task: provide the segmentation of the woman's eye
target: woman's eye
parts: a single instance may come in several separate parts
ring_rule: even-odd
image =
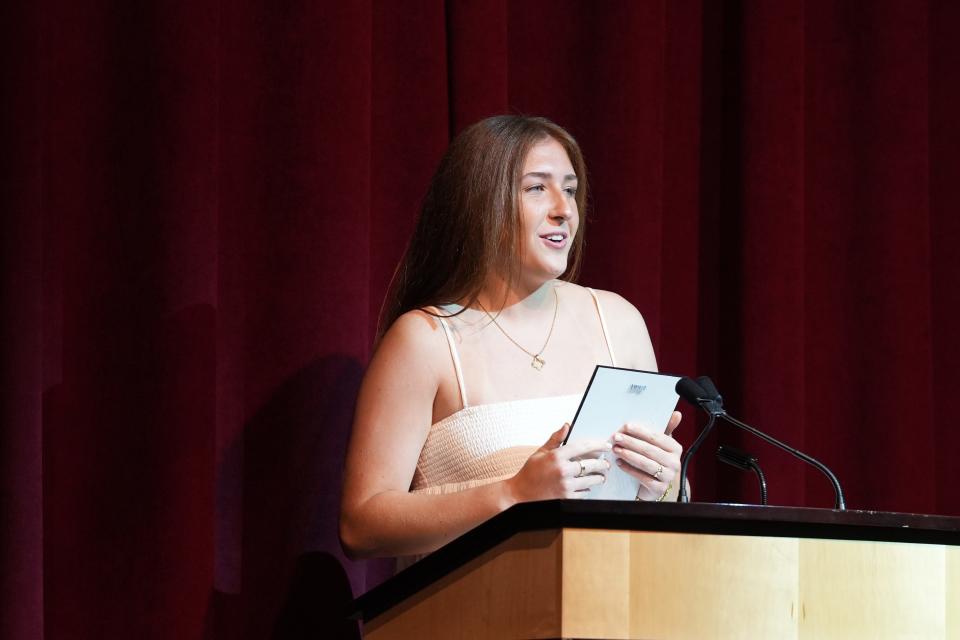
[[[537,185],[532,185],[524,189],[528,192],[541,192],[545,191],[545,189],[544,185],[540,184],[535,184]]]
[[[576,195],[577,191],[577,187],[567,187],[564,189],[568,196],[573,197]]]

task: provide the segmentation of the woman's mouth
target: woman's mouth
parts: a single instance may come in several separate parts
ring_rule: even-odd
[[[545,246],[554,249],[561,249],[566,247],[568,235],[564,232],[554,232],[552,233],[539,235]]]

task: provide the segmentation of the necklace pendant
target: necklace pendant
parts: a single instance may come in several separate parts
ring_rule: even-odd
[[[542,370],[542,369],[545,364],[545,359],[541,358],[539,354],[533,356],[533,358],[531,362],[531,366],[538,371]]]

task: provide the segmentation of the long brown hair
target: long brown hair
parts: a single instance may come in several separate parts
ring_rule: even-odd
[[[571,245],[567,268],[561,278],[572,282],[579,272],[582,253],[587,197],[586,167],[579,146],[570,134],[558,125],[542,117],[503,115],[485,119],[468,127],[453,140],[442,159],[426,194],[415,230],[395,274],[381,311],[378,339],[399,316],[410,310],[461,301],[469,305],[475,301],[488,275],[492,270],[503,274],[509,284],[515,282],[520,272],[521,226],[519,211],[519,182],[527,153],[536,144],[551,137],[563,146],[579,179],[575,198],[580,214],[580,225]]]

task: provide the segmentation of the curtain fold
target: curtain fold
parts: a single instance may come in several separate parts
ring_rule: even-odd
[[[955,250],[960,244],[960,218],[957,214],[958,199],[956,185],[960,184],[960,164],[956,152],[960,145],[960,85],[949,80],[960,65],[960,47],[957,43],[955,28],[960,22],[960,6],[953,3],[938,2],[931,5],[928,17],[929,32],[927,46],[929,65],[927,80],[929,96],[928,124],[930,221],[929,226],[931,242],[930,271],[930,311],[932,319],[928,339],[931,346],[933,388],[925,391],[932,399],[934,409],[931,418],[934,443],[933,480],[936,510],[945,513],[960,514],[960,493],[953,488],[956,483],[955,462],[960,440],[953,426],[952,395],[960,379],[957,368],[960,357],[960,332],[955,331],[955,319],[960,308],[960,270],[956,265]]]
[[[0,107],[0,340],[0,635],[4,638],[291,638],[322,633],[356,638],[355,625],[334,622],[339,606],[391,574],[390,561],[349,562],[339,549],[336,526],[343,463],[355,396],[371,351],[380,305],[433,170],[452,135],[484,116],[505,112],[546,115],[569,129],[582,144],[590,169],[591,193],[583,283],[620,292],[645,314],[662,371],[713,376],[733,413],[818,457],[836,470],[852,507],[960,515],[960,494],[953,469],[960,443],[950,412],[960,348],[953,321],[960,309],[958,185],[958,10],[953,3],[732,2],[432,1],[131,3],[43,1],[0,8],[0,77],[8,90]],[[761,457],[774,504],[830,506],[833,496],[824,478],[770,448],[721,428],[701,449],[693,480],[698,500],[757,501],[752,479],[716,464],[711,453],[719,442],[739,444]],[[699,420],[687,409],[677,438],[689,445]]]
[[[42,282],[45,228],[40,216],[23,214],[37,212],[42,206],[43,179],[41,145],[42,124],[34,115],[41,107],[40,79],[33,69],[39,58],[40,13],[33,6],[0,6],[0,86],[17,88],[0,99],[0,134],[5,150],[0,156],[0,338],[0,520],[0,637],[11,638],[43,633],[43,385],[45,378],[42,323],[44,302]]]

